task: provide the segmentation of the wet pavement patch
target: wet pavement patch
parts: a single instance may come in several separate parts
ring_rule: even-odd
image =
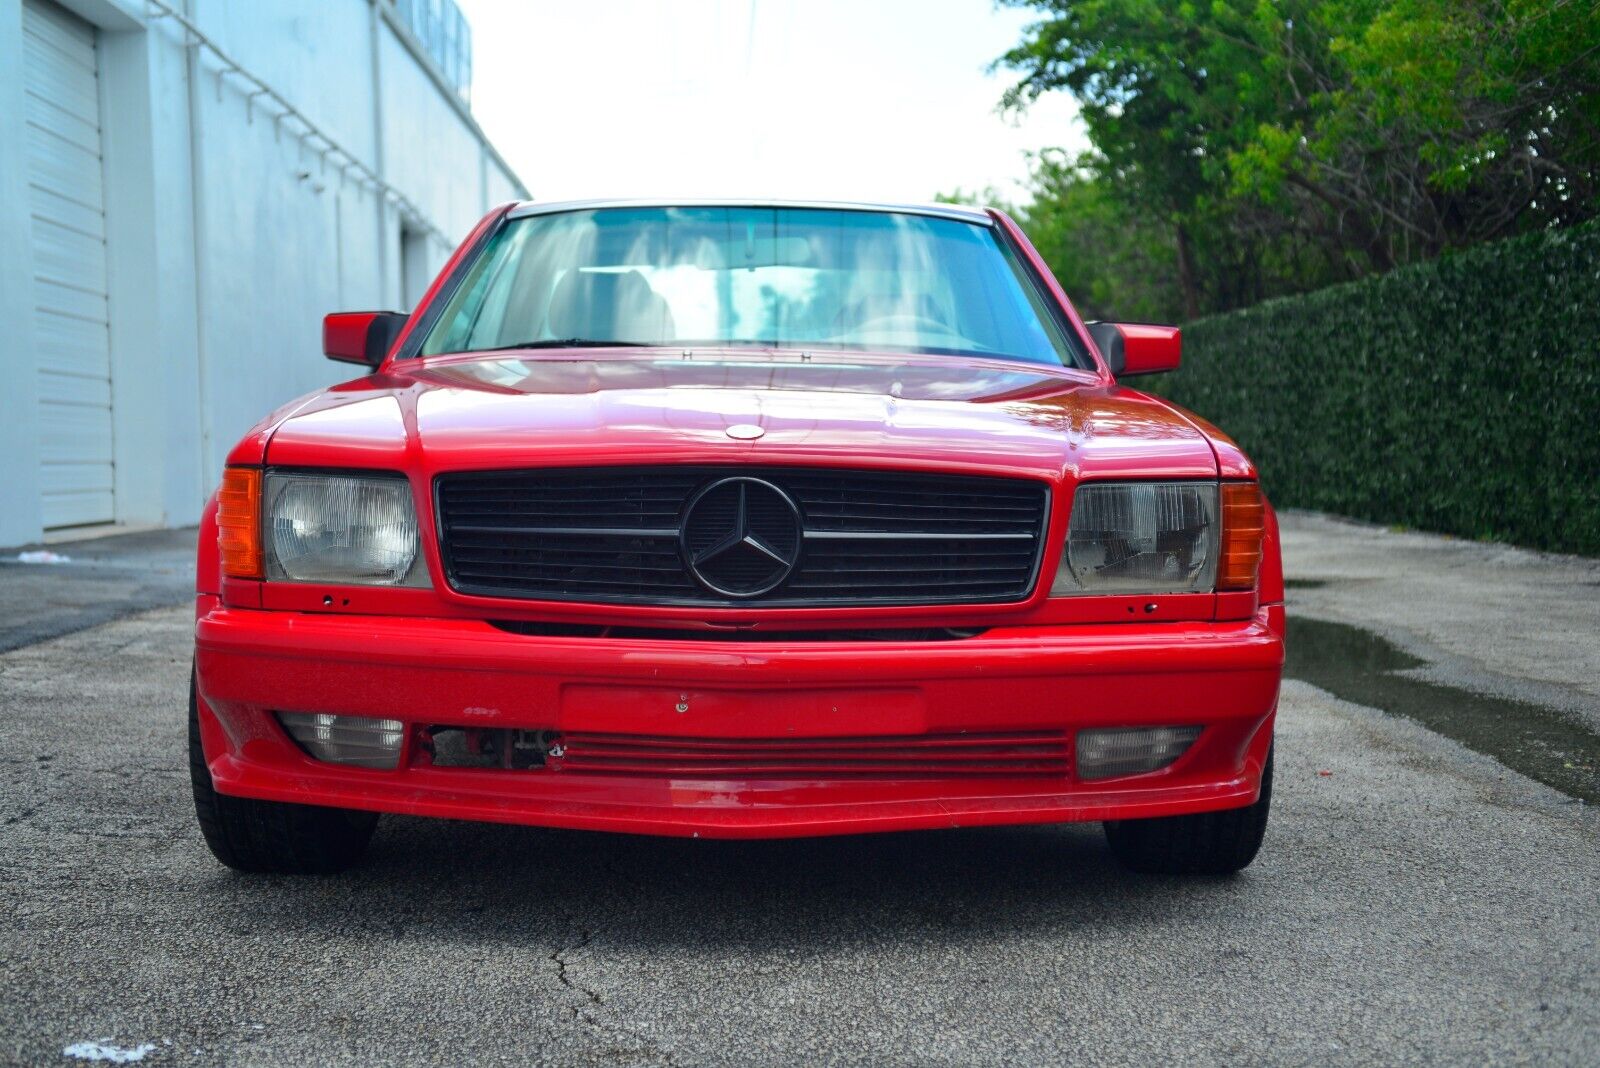
[[[1589,802],[1600,802],[1600,735],[1563,712],[1532,703],[1489,696],[1400,674],[1426,664],[1376,635],[1349,625],[1289,616],[1285,675],[1313,684],[1339,698],[1410,718],[1557,790]]]
[[[1285,589],[1319,589],[1328,585],[1328,581],[1320,579],[1306,579],[1286,578],[1284,582]]]

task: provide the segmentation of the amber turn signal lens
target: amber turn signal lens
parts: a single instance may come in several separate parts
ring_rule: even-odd
[[[1225,590],[1249,589],[1255,587],[1262,555],[1265,509],[1259,485],[1255,483],[1225,483],[1221,483],[1222,533],[1217,588]]]
[[[260,511],[261,503],[262,471],[258,469],[242,468],[227,468],[224,473],[220,490],[216,515],[221,566],[224,574],[231,577],[258,579],[262,577],[262,556]]]

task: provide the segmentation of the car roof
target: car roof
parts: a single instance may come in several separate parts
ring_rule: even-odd
[[[729,198],[619,198],[545,202],[528,200],[517,204],[507,215],[511,218],[565,212],[615,208],[700,207],[783,208],[911,214],[946,218],[983,225],[992,225],[993,219],[984,209],[965,205],[930,203],[881,203],[845,201]]]

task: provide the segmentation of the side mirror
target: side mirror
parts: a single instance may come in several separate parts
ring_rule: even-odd
[[[380,364],[409,318],[406,313],[380,311],[376,312],[345,312],[326,315],[323,321],[323,344],[325,356],[331,360],[360,364],[373,368]]]
[[[1111,371],[1118,378],[1134,375],[1165,372],[1178,369],[1181,361],[1181,330],[1176,327],[1148,324],[1097,322],[1085,324]]]

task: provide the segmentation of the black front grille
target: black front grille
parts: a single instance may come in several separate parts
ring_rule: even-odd
[[[1048,513],[1048,487],[1039,481],[899,472],[799,468],[667,466],[455,473],[438,477],[435,507],[447,577],[453,589],[476,595],[606,603],[785,606],[1007,602],[1027,598],[1035,583]],[[730,479],[747,484],[749,528],[754,544],[690,566],[679,533],[693,504],[689,556],[717,551],[717,530],[732,532],[739,519],[738,495],[717,484]],[[785,561],[786,576],[771,588],[748,596],[737,591],[766,587],[765,559],[769,550]],[[797,538],[784,536],[782,504],[764,487],[774,487],[791,499],[798,514]]]

